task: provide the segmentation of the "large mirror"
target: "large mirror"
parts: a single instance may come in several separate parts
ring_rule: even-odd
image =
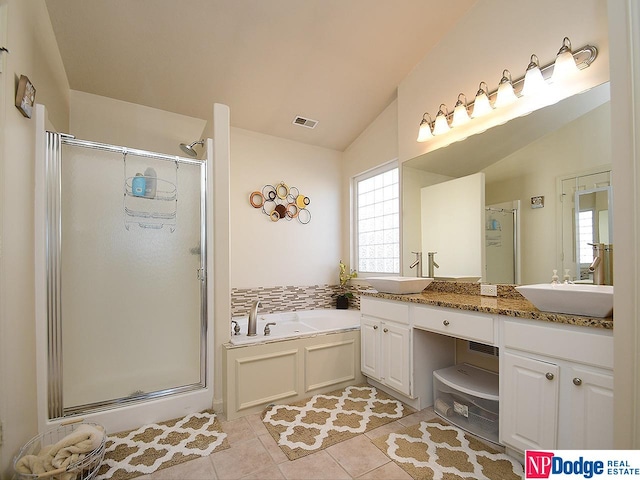
[[[433,222],[423,214],[422,198],[424,188],[479,173],[484,175],[484,198],[478,198],[475,203],[482,206],[482,232],[472,238],[455,234],[449,235],[450,241],[438,247],[438,253],[433,257],[440,268],[435,268],[434,277],[449,277],[447,265],[437,261],[455,255],[459,263],[474,265],[481,261],[481,277],[483,282],[526,284],[550,282],[555,269],[561,280],[567,273],[572,281],[590,281],[584,270],[585,253],[578,257],[580,239],[578,212],[601,192],[611,201],[611,159],[609,85],[604,84],[590,90],[460,141],[402,163],[403,241],[403,275],[416,275],[408,266],[416,259],[412,252],[422,251],[425,264],[422,271],[427,273],[427,250],[431,248],[423,242],[424,231],[435,230],[445,233],[448,225],[458,223],[455,208],[450,208],[447,215]],[[587,208],[594,215],[594,224],[612,229],[612,208]],[[612,239],[603,242],[595,228],[591,231],[594,242],[612,244]],[[465,271],[457,270],[453,276],[466,277]],[[440,190],[451,192],[447,185]],[[467,276],[472,280],[476,274]]]

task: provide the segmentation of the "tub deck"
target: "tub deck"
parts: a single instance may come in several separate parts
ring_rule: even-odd
[[[256,330],[256,336],[248,337],[248,316],[235,317],[231,319],[240,325],[240,335],[232,335],[230,341],[231,345],[246,345],[256,343],[264,343],[321,334],[359,329],[360,325],[360,314],[359,310],[318,309],[305,311],[276,313],[259,315]],[[276,323],[270,326],[270,335],[264,335],[266,323]]]

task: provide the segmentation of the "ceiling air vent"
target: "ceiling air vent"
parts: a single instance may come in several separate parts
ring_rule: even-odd
[[[293,121],[293,124],[301,126],[312,129],[317,125],[318,121],[306,118],[300,116],[296,116]]]

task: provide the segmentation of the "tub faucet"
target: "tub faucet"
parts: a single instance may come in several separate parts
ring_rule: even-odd
[[[411,252],[416,255],[416,260],[411,264],[409,268],[411,269],[415,267],[417,267],[416,272],[416,276],[418,277],[422,277],[422,252]]]
[[[434,257],[434,255],[438,252],[428,252],[428,277],[430,278],[434,278],[434,267],[439,269],[439,265],[435,262]]]
[[[248,319],[248,331],[247,336],[256,336],[257,322],[257,313],[260,302],[259,300],[255,300],[252,304]]]

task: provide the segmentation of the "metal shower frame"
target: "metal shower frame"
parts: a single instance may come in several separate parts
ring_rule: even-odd
[[[48,345],[47,364],[47,410],[49,420],[109,409],[175,394],[179,394],[206,388],[207,368],[207,262],[206,208],[207,161],[163,154],[143,150],[76,139],[72,135],[46,131],[45,181],[46,191],[46,223],[45,227],[46,247],[47,341]],[[200,266],[197,277],[200,281],[200,312],[201,316],[200,339],[200,381],[196,383],[125,397],[65,408],[63,401],[62,328],[61,287],[61,257],[62,235],[61,194],[62,185],[61,178],[62,145],[74,146],[173,162],[200,166],[200,226]]]

